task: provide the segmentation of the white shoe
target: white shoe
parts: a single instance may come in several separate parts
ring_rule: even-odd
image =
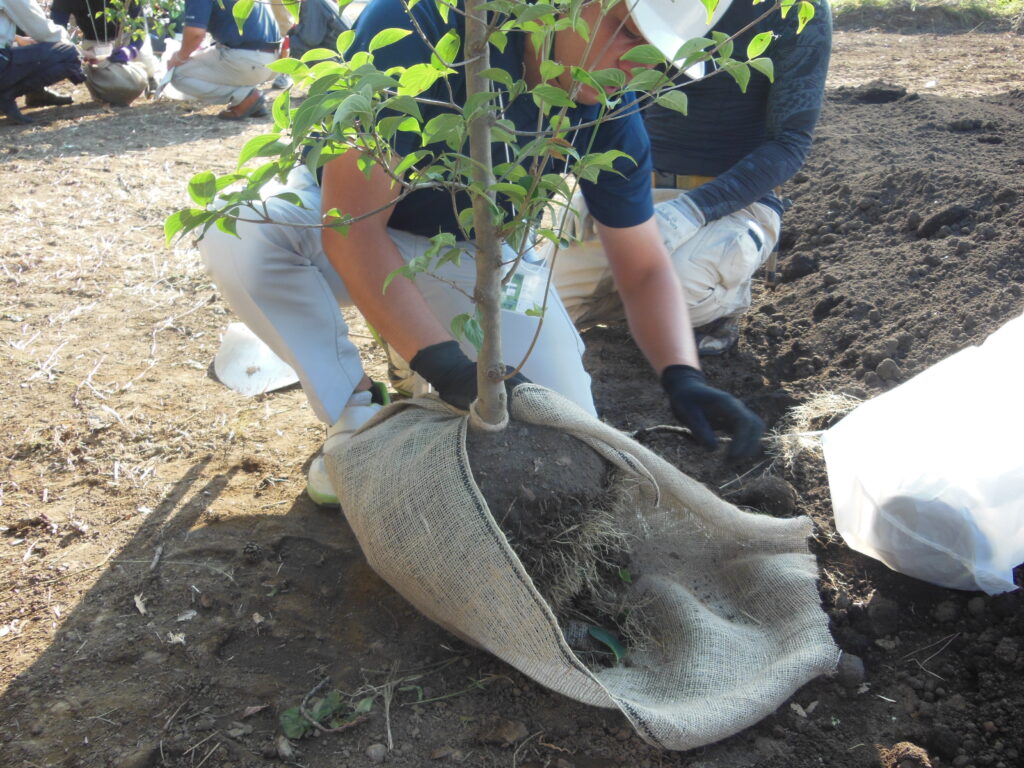
[[[309,468],[307,478],[307,493],[317,506],[332,507],[339,507],[339,499],[327,473],[324,455],[351,437],[353,433],[367,423],[384,406],[374,403],[367,404],[350,404],[344,408],[340,417],[328,430],[326,439],[320,453],[313,460]]]

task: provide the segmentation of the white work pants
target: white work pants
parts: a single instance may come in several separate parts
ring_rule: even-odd
[[[266,67],[277,58],[277,53],[230,48],[219,44],[192,55],[185,63],[175,67],[172,74],[171,85],[187,97],[205,103],[223,103],[234,105],[245,99],[254,87],[273,77],[275,73]]]
[[[708,223],[670,255],[683,288],[693,327],[700,327],[720,318],[739,315],[750,307],[752,276],[768,257],[778,240],[781,222],[778,214],[767,205],[755,203],[734,213]],[[625,320],[624,309],[614,284],[607,258],[596,235],[581,195],[576,195],[572,203],[572,222],[567,233],[580,240],[557,254],[554,269],[555,286],[573,320],[582,328],[601,323],[617,323]],[[683,193],[679,190],[655,189],[656,217],[661,227],[667,226],[665,219],[656,214],[659,206]]]
[[[296,372],[317,418],[328,424],[334,424],[364,374],[357,349],[350,340],[339,307],[353,304],[344,284],[321,249],[320,189],[306,168],[296,168],[284,185],[268,184],[263,197],[286,191],[300,195],[304,209],[279,200],[268,200],[269,215],[277,224],[238,223],[237,238],[212,227],[200,242],[200,251],[209,273],[237,316]],[[534,382],[556,390],[591,413],[595,413],[588,375],[582,365],[583,342],[557,296],[551,293],[538,342],[523,367],[523,373]],[[523,264],[518,273],[525,277],[511,284],[521,297],[516,310],[502,310],[502,344],[505,361],[516,366],[527,353],[540,319],[523,313],[540,300],[548,271],[541,265]],[[472,302],[452,284],[471,295],[475,278],[474,258],[463,257],[460,265],[446,263],[435,274],[416,276],[416,287],[445,328],[456,315],[473,312]],[[404,232],[388,230],[406,262],[428,251],[429,239]],[[464,352],[474,360],[477,351],[463,339],[459,339]]]

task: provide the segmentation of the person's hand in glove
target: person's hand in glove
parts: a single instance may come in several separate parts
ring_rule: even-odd
[[[468,410],[471,404],[477,397],[477,365],[465,355],[456,341],[450,340],[423,348],[410,360],[410,367],[430,384],[444,401],[461,410]],[[530,381],[520,373],[504,381],[509,396],[516,386]],[[511,372],[512,367],[506,367],[506,373]]]
[[[670,365],[661,373],[661,384],[668,395],[673,413],[679,421],[690,428],[697,441],[707,449],[715,448],[718,441],[712,428],[719,428],[731,433],[733,438],[728,454],[729,459],[743,458],[756,455],[760,449],[760,440],[765,428],[764,422],[740,401],[731,395],[708,385],[702,372],[688,365]]]
[[[133,60],[137,57],[138,53],[132,46],[125,46],[115,49],[107,58],[108,61],[114,63],[126,64]]]
[[[670,255],[686,242],[690,240],[706,223],[705,215],[686,193],[682,193],[678,197],[658,203],[655,207],[655,216],[666,250]]]

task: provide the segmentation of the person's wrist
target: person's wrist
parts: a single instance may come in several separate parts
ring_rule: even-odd
[[[702,371],[693,366],[685,364],[674,364],[666,367],[662,372],[660,378],[660,382],[663,389],[667,392],[672,392],[679,386],[695,381],[701,384],[707,383],[705,377]]]

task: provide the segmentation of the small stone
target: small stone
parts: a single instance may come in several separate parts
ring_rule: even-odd
[[[996,647],[993,655],[1000,661],[1008,665],[1012,665],[1016,660],[1019,654],[1019,648],[1016,640],[1010,637],[1003,637]]]
[[[815,257],[805,254],[795,254],[784,266],[781,273],[782,281],[789,282],[811,274],[817,271],[819,267],[819,262]]]
[[[868,318],[870,322],[876,323],[881,321],[882,317],[880,310],[876,308],[872,308],[868,313]]]
[[[781,338],[785,336],[785,328],[778,324],[772,324],[767,327],[765,331],[768,336],[774,338]]]
[[[937,605],[933,611],[934,618],[941,623],[947,623],[955,621],[960,616],[960,610],[956,603],[952,601],[943,601]]]
[[[153,744],[130,751],[111,762],[112,768],[149,768],[160,762],[159,745]]]
[[[986,610],[985,599],[979,596],[970,599],[967,604],[967,609],[970,614],[975,617],[980,617],[984,615]]]
[[[827,287],[837,284],[841,282],[840,278],[836,276],[832,273],[827,272],[822,274],[822,278],[823,284]]]
[[[523,722],[497,718],[485,724],[478,733],[479,740],[486,744],[493,744],[503,746],[509,746],[527,737],[529,733]]]
[[[885,358],[880,362],[875,371],[882,379],[892,381],[899,381],[902,377],[902,371],[896,362],[891,358]]]
[[[878,374],[873,371],[867,371],[864,376],[864,384],[869,387],[880,388],[884,386],[884,382]]]
[[[876,593],[867,605],[867,615],[876,636],[880,638],[897,632],[899,621],[899,607],[897,603]]]
[[[865,681],[866,675],[865,668],[863,660],[858,656],[849,653],[843,652],[840,657],[837,667],[836,680],[844,687],[850,689],[856,688]]]
[[[375,743],[368,746],[365,754],[373,763],[380,763],[384,762],[388,751],[386,746],[381,743]]]

